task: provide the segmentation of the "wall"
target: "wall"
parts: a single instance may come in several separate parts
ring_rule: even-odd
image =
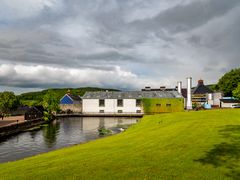
[[[47,122],[42,119],[35,119],[37,120],[27,121],[21,122],[17,124],[13,124],[8,126],[0,127],[0,138],[1,138],[15,134],[21,132],[25,130],[33,127],[36,126],[46,123]]]
[[[147,114],[161,113],[168,112],[177,112],[184,111],[184,99],[182,98],[166,98],[158,99],[160,98],[157,98],[153,99],[143,99],[143,103],[144,113]],[[171,106],[169,107],[166,106],[166,104],[171,104]],[[161,104],[161,106],[158,105]]]
[[[218,93],[220,92],[216,93],[213,93],[213,105],[216,105],[220,106],[220,98],[221,100],[223,96],[222,93]]]
[[[82,104],[61,104],[59,105],[61,110],[64,111],[70,110],[76,113],[81,113],[82,111]]]
[[[232,108],[232,105],[239,104],[237,103],[227,103],[221,102],[221,106],[219,107],[224,108]]]
[[[141,110],[141,107],[136,107],[136,99],[124,99],[123,102],[123,107],[117,107],[117,99],[105,99],[105,106],[103,107],[99,107],[99,99],[83,99],[83,113],[99,113],[100,110],[104,110],[104,113],[118,113],[118,110],[122,110],[123,113],[135,113],[138,111],[136,110]]]

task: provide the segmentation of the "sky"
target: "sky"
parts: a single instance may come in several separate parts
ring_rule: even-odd
[[[146,86],[157,87],[163,86],[175,87],[178,81],[183,81],[183,85],[186,86],[186,77],[192,76],[194,86],[198,79],[204,79],[205,84],[217,83],[218,79],[227,71],[240,66],[240,0],[234,0],[101,0],[0,0],[0,91],[9,90],[18,94],[23,92],[34,91],[48,88],[77,87],[93,86],[126,90],[137,90]]]

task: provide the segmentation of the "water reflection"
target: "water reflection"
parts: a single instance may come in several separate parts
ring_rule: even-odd
[[[56,143],[58,133],[60,129],[60,122],[58,121],[54,121],[48,125],[43,127],[42,133],[44,138],[45,143],[48,148],[52,148]]]
[[[25,132],[8,138],[0,141],[0,163],[15,160],[45,152],[64,147],[71,145],[82,143],[88,141],[99,138],[98,129],[102,127],[115,131],[117,127],[121,127],[123,125],[128,125],[136,123],[138,120],[138,118],[117,118],[103,117],[99,118],[95,117],[72,117],[70,118],[62,118],[57,120],[34,131]]]

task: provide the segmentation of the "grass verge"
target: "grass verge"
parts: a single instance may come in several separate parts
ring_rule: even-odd
[[[59,150],[18,161],[9,163],[0,164],[0,178],[3,179],[212,179],[240,179],[240,109],[230,109],[228,110],[220,110],[189,112],[174,113],[145,116],[140,123],[129,128],[126,132],[87,143]]]

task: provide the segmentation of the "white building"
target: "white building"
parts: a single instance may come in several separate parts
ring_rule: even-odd
[[[144,113],[142,105],[142,102],[141,102],[143,98],[182,98],[182,96],[176,91],[170,92],[166,92],[162,91],[162,92],[147,91],[143,92],[144,91],[122,92],[106,92],[100,91],[102,92],[87,92],[82,98],[82,113],[85,114],[96,114],[100,113],[111,114],[142,114]]]
[[[240,100],[232,99],[220,99],[220,107],[223,108],[232,108],[234,104],[235,105],[240,104]]]

